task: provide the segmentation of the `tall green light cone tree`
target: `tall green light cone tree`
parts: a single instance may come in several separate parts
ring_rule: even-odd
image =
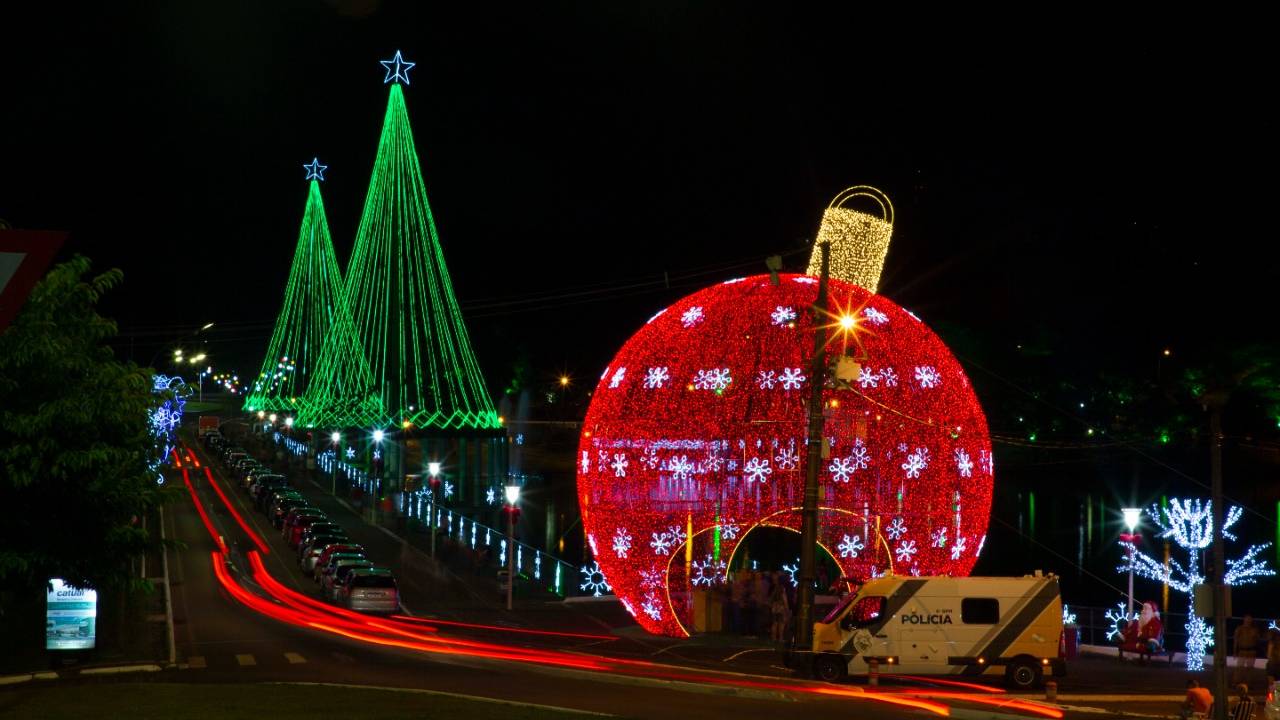
[[[349,424],[368,426],[408,423],[421,428],[448,429],[496,429],[501,426],[474,355],[448,273],[430,209],[398,75],[392,84],[376,161],[343,293],[361,345],[365,348],[381,407]],[[344,380],[336,364],[323,366],[306,399],[310,407],[325,407]],[[305,425],[327,425],[309,412],[299,419]]]
[[[298,411],[310,380],[315,374],[325,342],[334,330],[350,330],[350,322],[343,322],[342,289],[340,273],[327,224],[319,183],[323,180],[323,166],[314,161],[308,166],[309,192],[281,309],[260,371],[244,404],[245,410],[287,413]],[[357,352],[351,358],[360,361],[364,356]]]

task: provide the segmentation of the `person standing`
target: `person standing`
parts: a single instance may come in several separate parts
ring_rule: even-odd
[[[790,604],[788,598],[788,594],[780,573],[774,573],[772,587],[770,594],[769,603],[772,622],[770,629],[771,640],[780,645],[786,642],[787,634],[787,626],[790,616]]]
[[[1233,638],[1234,644],[1234,655],[1236,659],[1236,664],[1232,679],[1232,684],[1247,683],[1252,672],[1254,660],[1257,655],[1257,647],[1261,638],[1258,629],[1254,624],[1251,614],[1245,614],[1241,625],[1236,628]]]

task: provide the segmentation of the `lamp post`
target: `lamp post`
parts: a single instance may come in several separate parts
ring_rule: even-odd
[[[434,560],[435,556],[436,529],[435,520],[437,512],[437,489],[441,482],[440,474],[441,468],[441,463],[437,461],[430,461],[428,465],[430,495],[431,499],[429,511],[430,555]]]
[[[507,550],[507,563],[508,567],[506,604],[508,612],[513,609],[513,592],[515,569],[514,529],[519,510],[517,506],[520,494],[520,485],[506,485],[505,490],[505,496],[508,503],[507,513],[508,517]]]
[[[1136,541],[1141,538],[1135,531],[1140,519],[1142,512],[1141,508],[1123,508],[1122,512],[1125,524],[1128,529],[1128,533],[1121,533],[1121,540],[1127,544],[1129,557],[1128,588],[1128,599],[1126,621],[1133,616],[1134,596],[1134,582],[1133,557]]]
[[[338,460],[338,454],[340,447],[342,436],[338,430],[331,433],[331,441],[333,448],[333,457],[331,463],[331,492],[336,498],[336,472]]]

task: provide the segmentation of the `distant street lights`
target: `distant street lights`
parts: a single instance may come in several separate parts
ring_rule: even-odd
[[[517,504],[520,496],[520,486],[512,484],[505,487],[505,496],[508,503],[507,511],[508,519],[507,548],[507,591],[506,604],[508,612],[513,609],[513,590],[515,575],[515,559],[516,551],[514,543],[514,528],[519,512]]]
[[[1128,529],[1128,533],[1121,533],[1121,540],[1127,544],[1129,556],[1128,591],[1128,600],[1126,621],[1132,616],[1134,603],[1134,584],[1133,555],[1135,551],[1135,543],[1141,537],[1135,532],[1140,520],[1142,512],[1142,508],[1123,508],[1122,512],[1125,524]]]

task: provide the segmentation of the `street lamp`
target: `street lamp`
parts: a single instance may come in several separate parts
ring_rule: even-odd
[[[333,457],[331,461],[331,494],[336,495],[336,472],[338,460],[338,454],[342,437],[340,431],[333,431],[331,434],[331,441],[333,448]]]
[[[430,550],[430,554],[433,559],[435,558],[435,544],[437,505],[437,489],[441,482],[440,476],[441,467],[441,463],[437,461],[430,461],[428,465],[430,496],[429,518]]]
[[[1125,524],[1128,529],[1128,533],[1121,533],[1121,540],[1127,544],[1129,557],[1128,590],[1128,600],[1126,621],[1132,616],[1134,603],[1134,580],[1133,561],[1136,541],[1141,537],[1134,532],[1141,519],[1142,508],[1123,508],[1122,512]]]
[[[507,546],[508,571],[507,582],[507,611],[512,610],[513,604],[512,600],[515,572],[515,561],[514,530],[515,524],[519,511],[517,505],[520,494],[520,486],[512,484],[505,487],[505,496],[509,505],[507,509],[508,521]]]
[[[384,438],[384,434],[383,430],[379,429],[375,429],[372,434],[373,441],[380,444]]]

